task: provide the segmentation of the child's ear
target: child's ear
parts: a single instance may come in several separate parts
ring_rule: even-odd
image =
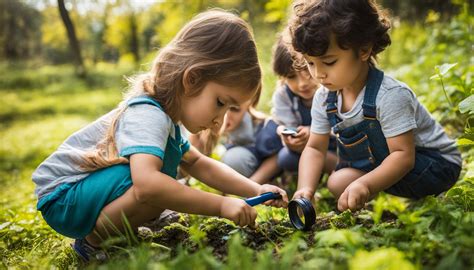
[[[184,73],[182,81],[185,93],[187,95],[195,89],[197,84],[198,84],[198,76],[197,72],[190,70],[189,70]]]
[[[368,61],[370,58],[372,51],[372,44],[371,44],[369,45],[368,45],[359,49],[359,55],[362,61]]]

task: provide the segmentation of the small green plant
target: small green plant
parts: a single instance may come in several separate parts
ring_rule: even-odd
[[[459,111],[464,114],[468,114],[468,119],[467,117],[465,126],[464,130],[464,133],[462,137],[458,139],[458,144],[461,145],[467,145],[471,146],[474,145],[474,127],[471,122],[473,121],[474,117],[474,94],[472,94],[466,98],[459,103]]]
[[[331,217],[330,222],[332,227],[335,228],[345,228],[350,227],[355,225],[355,219],[352,212],[350,210],[346,210],[338,215]]]
[[[436,66],[435,68],[436,74],[430,77],[430,79],[436,79],[440,81],[441,83],[442,88],[446,98],[449,103],[451,107],[455,107],[454,106],[448,94],[445,86],[443,80],[443,76],[445,76],[448,71],[452,68],[458,64],[456,63],[452,64],[444,64],[440,66]]]

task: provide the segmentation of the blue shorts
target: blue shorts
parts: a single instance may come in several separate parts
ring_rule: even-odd
[[[461,168],[459,165],[450,162],[443,157],[438,150],[417,147],[415,157],[415,167],[400,180],[390,187],[385,190],[386,193],[397,196],[415,199],[419,199],[431,195],[438,195],[452,187],[458,179],[460,174]],[[348,162],[343,161],[338,163],[336,170],[348,167]]]
[[[37,207],[48,224],[56,231],[61,234],[71,238],[80,239],[85,237],[91,233],[102,210],[105,206],[122,195],[132,186],[132,182],[130,168],[128,164],[121,164],[105,168],[94,172],[87,177],[80,181],[75,183],[67,183],[58,187],[52,192],[39,200]]]
[[[397,183],[385,190],[388,193],[397,196],[418,199],[431,195],[437,195],[451,188],[457,181],[462,168],[458,165],[448,161],[438,151],[422,148],[417,148],[415,159],[415,167]]]

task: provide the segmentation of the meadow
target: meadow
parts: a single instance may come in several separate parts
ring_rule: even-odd
[[[398,198],[382,193],[362,211],[337,213],[335,201],[324,184],[318,189],[317,221],[312,231],[305,233],[294,230],[289,223],[286,210],[258,206],[258,229],[241,228],[226,220],[192,215],[182,215],[169,226],[162,228],[153,223],[141,228],[138,236],[129,233],[105,243],[110,251],[111,259],[103,264],[89,264],[87,268],[134,269],[388,269],[473,269],[474,265],[474,211],[474,128],[473,124],[474,104],[473,92],[472,17],[467,8],[449,22],[434,21],[426,25],[399,24],[392,32],[393,45],[381,56],[380,65],[388,73],[410,85],[421,101],[444,126],[451,137],[456,138],[463,157],[463,171],[457,184],[444,194],[415,201]],[[126,63],[115,64],[99,63],[90,68],[86,80],[75,77],[73,67],[68,65],[56,66],[39,63],[0,63],[0,74],[0,268],[74,268],[82,265],[69,246],[72,240],[59,235],[48,226],[37,211],[31,174],[38,164],[59,146],[67,136],[115,107],[127,85],[125,78],[147,68],[146,61],[138,68]],[[264,74],[264,91],[259,109],[268,113],[271,106],[270,101],[276,78],[271,71],[271,49],[274,33],[269,29],[255,29]],[[195,181],[190,181],[193,187],[210,190]]]

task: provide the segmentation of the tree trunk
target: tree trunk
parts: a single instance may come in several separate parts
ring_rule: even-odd
[[[58,0],[58,4],[59,12],[61,16],[62,20],[67,31],[67,34],[70,46],[73,56],[73,60],[76,68],[76,72],[79,77],[83,78],[86,76],[86,72],[81,54],[79,42],[76,36],[75,29],[73,23],[70,18],[67,10],[65,7],[64,0]]]
[[[140,62],[139,45],[138,33],[136,17],[135,13],[132,13],[129,18],[130,26],[130,33],[131,37],[130,38],[130,50],[134,57],[134,61],[136,65]]]

